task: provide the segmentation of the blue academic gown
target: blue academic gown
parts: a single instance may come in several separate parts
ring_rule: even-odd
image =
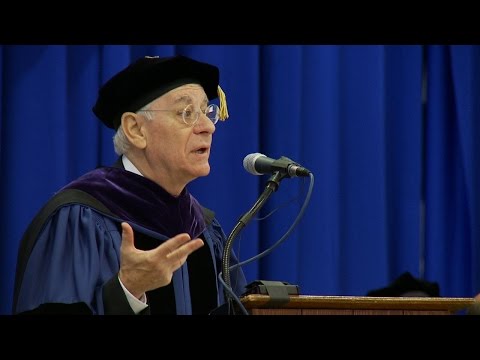
[[[24,257],[23,265],[17,267],[17,276],[15,286],[14,313],[20,313],[37,309],[43,304],[84,304],[92,314],[110,314],[123,313],[128,314],[131,310],[118,281],[118,275],[120,264],[121,222],[126,221],[133,227],[135,237],[146,237],[151,243],[150,248],[155,248],[174,234],[162,234],[162,231],[145,225],[141,219],[137,223],[134,215],[105,212],[94,207],[75,202],[60,205],[51,213],[40,226],[40,230],[34,237],[34,244],[29,254],[19,254],[19,258]],[[215,274],[216,307],[224,303],[224,289],[217,277],[221,270],[221,263],[226,236],[217,219],[213,217],[203,227],[199,237],[203,238],[210,256],[204,257],[210,261]],[[175,309],[174,313],[181,315],[192,314],[192,306],[187,258],[186,263],[173,274],[172,281]],[[241,295],[245,289],[246,281],[242,270],[238,268],[231,272],[231,284],[236,294]],[[92,173],[102,182],[110,176],[108,172],[100,173],[95,169]],[[231,265],[238,263],[237,257],[232,253]],[[130,206],[131,214],[135,214],[135,209]],[[115,211],[115,204],[110,209]],[[76,188],[74,185],[66,188]]]

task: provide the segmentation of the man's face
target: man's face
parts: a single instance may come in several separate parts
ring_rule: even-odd
[[[152,103],[150,107],[151,110],[172,110],[170,111],[152,111],[152,120],[144,123],[146,132],[147,142],[145,153],[147,160],[155,178],[159,178],[171,185],[175,184],[183,186],[197,177],[208,175],[210,171],[209,158],[213,134],[216,126],[203,114],[208,104],[208,99],[202,87],[197,84],[186,84],[163,95]],[[182,119],[182,112],[190,103],[195,111],[200,111],[199,118],[193,126],[185,124]]]

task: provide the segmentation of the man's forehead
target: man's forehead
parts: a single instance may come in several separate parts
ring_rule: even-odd
[[[199,100],[203,102],[208,102],[208,98],[202,86],[198,84],[186,84],[172,90],[162,96],[167,99],[165,100],[176,102],[174,103],[183,102],[191,102]]]

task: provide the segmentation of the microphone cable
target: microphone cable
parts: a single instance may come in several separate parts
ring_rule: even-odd
[[[247,223],[239,221],[227,240],[224,251],[223,271],[227,270],[227,276],[222,271],[219,275],[220,282],[222,283],[226,291],[225,298],[229,305],[229,313],[230,315],[231,300],[233,299],[237,304],[243,314],[247,315],[249,314],[243,305],[239,297],[236,295],[231,287],[230,280],[230,271],[259,259],[269,254],[288,238],[303,216],[310,201],[313,190],[314,182],[314,174],[309,172],[310,184],[304,201],[300,210],[295,219],[284,235],[271,246],[260,253],[246,260],[240,262],[232,266],[229,266],[229,261],[225,257],[226,255],[229,259],[229,256],[234,239]],[[250,220],[256,212],[258,212],[272,192],[266,190],[269,188],[267,184],[267,188],[260,197],[249,212],[241,218]],[[272,180],[278,185],[283,176],[278,181]],[[243,227],[236,231],[234,230],[238,229],[240,224],[243,224]],[[277,173],[272,176],[272,178],[279,174]]]
[[[267,255],[273,251],[277,247],[286,240],[293,230],[298,224],[307,208],[309,202],[313,191],[314,177],[312,173],[309,173],[310,183],[308,191],[303,204],[297,216],[292,224],[282,237],[276,242],[271,246],[262,252],[248,259],[238,263],[230,267],[230,271],[240,266],[242,266],[259,259]]]

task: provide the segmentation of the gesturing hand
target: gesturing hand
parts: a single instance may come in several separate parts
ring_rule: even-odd
[[[168,285],[171,281],[174,271],[183,265],[189,255],[194,251],[204,245],[203,240],[197,239],[190,240],[190,235],[186,233],[179,234],[169,239],[154,249],[146,251],[136,249],[134,245],[134,237],[133,230],[128,223],[122,222],[122,238],[119,277],[124,286],[135,296],[138,298],[147,291]]]

